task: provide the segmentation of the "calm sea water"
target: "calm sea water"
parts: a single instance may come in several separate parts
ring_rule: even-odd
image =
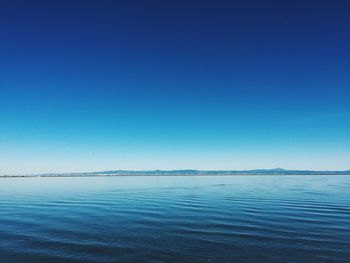
[[[46,178],[16,178],[0,179],[0,262],[309,262],[350,262],[350,176],[197,176],[135,177],[122,177]]]

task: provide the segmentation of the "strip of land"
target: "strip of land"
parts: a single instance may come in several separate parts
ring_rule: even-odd
[[[143,171],[121,170],[115,170],[94,172],[74,173],[53,173],[41,174],[19,175],[0,175],[0,177],[4,178],[13,177],[79,177],[102,176],[232,176],[261,175],[350,175],[350,170],[338,171],[326,171],[304,170],[288,170],[280,168],[274,169],[265,169],[243,170],[149,170]]]

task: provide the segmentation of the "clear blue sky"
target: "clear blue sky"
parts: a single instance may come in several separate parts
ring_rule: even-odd
[[[350,1],[153,1],[62,1],[33,1],[1,0],[0,5],[0,174],[83,171],[118,169],[242,169],[278,167],[300,169],[350,169]]]

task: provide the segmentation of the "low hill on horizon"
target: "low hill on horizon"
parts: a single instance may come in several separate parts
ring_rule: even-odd
[[[2,177],[32,176],[95,176],[104,176],[141,175],[157,175],[161,176],[172,175],[194,175],[198,176],[203,175],[350,175],[350,170],[335,171],[329,170],[289,170],[281,168],[275,168],[273,169],[263,169],[241,170],[199,170],[191,169],[169,170],[117,170],[99,171],[93,172],[71,173],[51,173],[41,174],[19,175],[2,175]]]

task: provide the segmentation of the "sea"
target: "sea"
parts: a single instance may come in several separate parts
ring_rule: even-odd
[[[152,262],[350,262],[350,176],[269,176],[265,175],[249,176],[115,176],[0,178],[0,262]]]

